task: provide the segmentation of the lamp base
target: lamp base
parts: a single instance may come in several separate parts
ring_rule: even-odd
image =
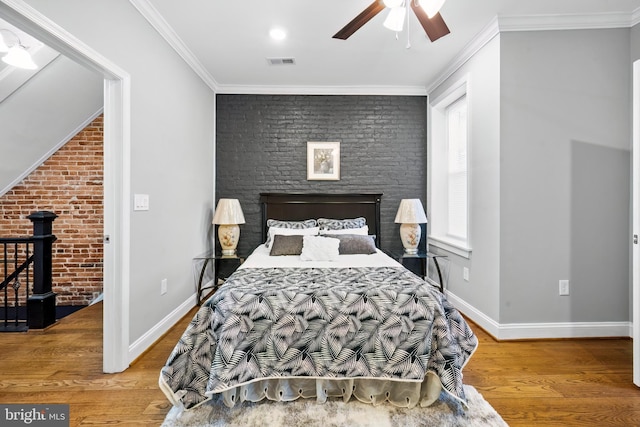
[[[223,255],[234,255],[236,252],[236,248],[238,243],[240,232],[239,225],[235,224],[221,224],[218,229],[218,235],[221,248]]]
[[[416,254],[418,251],[418,246],[420,241],[421,235],[421,228],[419,224],[409,223],[403,223],[400,227],[400,234],[404,249],[406,254]]]

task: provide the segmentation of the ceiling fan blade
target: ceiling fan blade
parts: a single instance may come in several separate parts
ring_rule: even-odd
[[[362,12],[346,25],[332,37],[338,39],[345,40],[349,37],[354,33],[375,16],[382,11],[385,7],[381,0],[376,0],[370,5]]]
[[[413,1],[411,1],[411,6],[415,14],[425,31],[430,40],[433,42],[442,37],[450,33],[450,31],[439,12],[431,18],[429,18],[423,9]]]

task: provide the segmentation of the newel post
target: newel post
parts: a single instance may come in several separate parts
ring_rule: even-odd
[[[56,240],[56,236],[52,234],[52,224],[57,215],[51,212],[45,211],[31,213],[28,217],[33,223],[33,228],[34,250],[33,255],[34,259],[33,266],[33,294],[28,297],[27,304],[27,310],[28,328],[41,329],[55,323],[56,312],[56,294],[52,292],[52,244]]]

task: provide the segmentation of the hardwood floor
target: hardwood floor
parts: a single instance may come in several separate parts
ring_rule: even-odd
[[[640,390],[632,384],[632,341],[628,339],[597,339],[509,342],[497,342],[478,327],[471,324],[480,340],[480,346],[465,369],[465,383],[475,386],[511,426],[640,426]],[[186,316],[165,336],[121,374],[102,374],[102,305],[98,304],[73,313],[45,332],[11,333],[0,334],[0,403],[70,403],[71,426],[102,425],[159,426],[171,407],[157,385],[159,371],[195,311]]]
[[[464,369],[464,383],[473,385],[498,412],[510,426],[640,426],[640,390],[632,383],[632,339],[598,339],[542,340],[499,342],[471,322],[472,328],[481,341],[478,349]]]

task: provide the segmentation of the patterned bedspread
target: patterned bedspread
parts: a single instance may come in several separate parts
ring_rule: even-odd
[[[477,339],[457,310],[433,287],[402,267],[361,268],[247,268],[236,271],[226,282],[199,310],[175,347],[160,375],[161,384],[172,391],[172,401],[178,398],[187,409],[208,399],[207,394],[218,393],[261,379],[303,377],[342,379],[347,378],[381,378],[421,383],[428,371],[436,374],[445,390],[464,401],[461,370],[477,346]]]

